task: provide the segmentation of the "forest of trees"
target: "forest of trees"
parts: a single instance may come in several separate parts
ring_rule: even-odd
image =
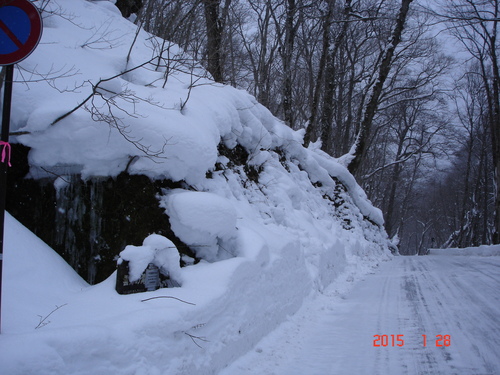
[[[116,4],[124,15],[149,32],[178,44],[192,57],[203,64],[215,81],[247,90],[294,130],[304,129],[304,141],[307,146],[320,148],[349,168],[374,204],[383,210],[389,237],[399,239],[401,254],[423,253],[429,247],[460,247],[499,243],[500,223],[499,163],[500,155],[500,79],[497,55],[500,0],[444,0],[428,2],[416,0],[118,0]]]

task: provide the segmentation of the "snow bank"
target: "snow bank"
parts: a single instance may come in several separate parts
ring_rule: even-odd
[[[53,0],[48,3],[42,42],[35,52],[19,66],[32,77],[45,76],[22,85],[15,84],[12,118],[13,141],[30,147],[31,177],[76,173],[87,179],[100,176],[115,176],[122,172],[182,182],[183,189],[163,192],[157,199],[170,217],[172,231],[202,259],[198,264],[182,268],[174,266],[179,257],[169,239],[152,234],[139,246],[129,246],[119,255],[135,264],[130,271],[134,280],[149,262],[165,268],[183,286],[139,294],[118,295],[114,289],[115,275],[95,286],[88,286],[56,255],[9,216],[6,231],[3,333],[0,337],[0,373],[12,375],[127,374],[213,374],[250,349],[311,297],[327,288],[349,267],[353,278],[390,257],[381,212],[373,207],[348,171],[316,148],[302,148],[303,131],[295,132],[276,119],[248,93],[211,82],[200,67],[174,45],[167,43],[168,51],[158,51],[163,41],[140,31],[134,44],[136,26],[119,16],[113,4],[80,0]]]
[[[236,236],[236,229],[237,213],[230,201],[215,194],[206,192],[197,192],[183,191],[179,189],[169,193],[162,199],[162,206],[166,208],[173,231],[181,240],[195,250],[197,256],[208,261],[213,261],[228,258],[228,255],[236,256],[233,243]]]
[[[495,256],[500,256],[500,245],[493,245],[491,246],[483,245],[478,247],[463,248],[435,249],[430,249],[429,252],[430,255],[442,255],[465,256],[480,256],[484,257]]]
[[[300,307],[304,299],[312,290],[298,242],[283,240],[284,232],[266,232],[265,237],[249,229],[238,230],[237,243],[243,256],[213,263],[203,263],[177,270],[184,283],[181,288],[171,288],[133,295],[119,296],[114,289],[114,275],[99,285],[89,286],[57,255],[11,217],[7,216],[6,237],[3,333],[0,337],[0,371],[8,375],[23,374],[51,375],[60,374],[131,374],[208,374],[221,369],[233,360],[251,349],[257,341]],[[272,259],[267,245],[270,241],[280,245]],[[52,313],[45,326],[35,329],[41,318]],[[158,242],[157,237],[147,239],[145,247]]]
[[[5,219],[4,251],[3,264],[2,317],[2,332],[19,332],[32,331],[40,322],[40,316],[45,316],[53,310],[67,302],[67,296],[81,291],[89,286],[60,256],[8,214],[6,214]]]

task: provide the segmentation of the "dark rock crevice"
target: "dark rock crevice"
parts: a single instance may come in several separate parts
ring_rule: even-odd
[[[85,280],[92,284],[103,281],[116,269],[116,258],[126,245],[142,245],[144,238],[153,233],[162,235],[170,239],[178,248],[180,252],[191,257],[194,255],[190,248],[177,238],[171,229],[168,216],[160,206],[157,198],[163,189],[171,189],[183,187],[182,183],[165,180],[152,180],[145,176],[122,173],[115,178],[97,177],[84,181],[79,175],[61,176],[64,180],[63,186],[56,190],[53,183],[56,177],[39,179],[24,178],[29,172],[28,159],[29,148],[18,144],[12,144],[12,166],[8,173],[7,201],[6,205],[7,211],[61,255]]]

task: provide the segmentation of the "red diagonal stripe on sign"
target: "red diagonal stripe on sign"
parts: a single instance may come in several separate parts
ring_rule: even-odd
[[[23,46],[23,44],[11,30],[5,24],[1,19],[0,21],[0,28],[15,44],[18,48],[22,48]]]

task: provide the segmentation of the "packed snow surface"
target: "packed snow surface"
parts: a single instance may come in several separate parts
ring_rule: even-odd
[[[456,256],[458,252],[444,250],[428,256],[398,257],[374,270],[362,280],[349,287],[341,283],[334,284],[255,346],[253,350],[223,371],[219,375],[348,375],[352,374],[369,375],[500,375],[500,288],[499,255],[483,258],[486,251],[495,252],[496,247],[467,248],[468,257]]]
[[[439,255],[451,255],[474,256],[481,256],[485,257],[492,256],[500,256],[500,245],[494,245],[492,246],[481,246],[477,247],[456,249],[457,248],[439,249],[430,249],[429,252],[430,254]]]

